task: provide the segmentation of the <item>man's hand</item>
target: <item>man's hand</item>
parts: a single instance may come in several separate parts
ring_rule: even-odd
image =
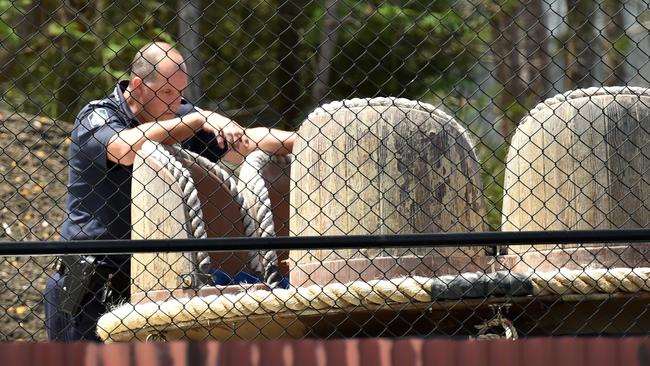
[[[237,147],[241,145],[248,146],[249,140],[241,126],[234,121],[217,113],[196,108],[198,111],[205,119],[201,129],[214,134],[220,148],[225,149],[227,145],[233,147]]]
[[[243,158],[255,150],[261,150],[274,155],[286,155],[292,152],[294,143],[297,137],[295,132],[259,127],[245,129],[245,136],[248,140],[246,145],[240,144],[229,150],[224,157],[226,161],[237,164],[241,162]]]

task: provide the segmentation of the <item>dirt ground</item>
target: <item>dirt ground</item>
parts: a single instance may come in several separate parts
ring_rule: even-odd
[[[46,118],[0,111],[0,198],[0,246],[12,241],[33,241],[56,240],[60,238],[57,231],[62,222],[67,180],[67,157],[71,124],[52,121]],[[52,272],[53,257],[0,257],[0,342],[11,341],[46,341],[42,296],[48,274]]]

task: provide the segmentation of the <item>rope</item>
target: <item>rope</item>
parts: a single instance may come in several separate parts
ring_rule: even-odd
[[[142,152],[147,156],[157,161],[167,169],[179,186],[183,196],[184,207],[190,220],[185,223],[187,231],[192,238],[206,238],[207,236],[201,208],[201,204],[198,198],[198,192],[189,171],[173,156],[173,152],[177,151],[178,147],[172,147],[146,140],[142,147]],[[206,274],[210,267],[209,257],[207,254],[190,252],[182,254],[189,260],[190,264],[193,269],[199,269]]]
[[[385,97],[377,97],[375,98],[355,98],[347,100],[331,102],[315,109],[308,117],[309,120],[325,115],[331,115],[336,112],[343,109],[363,108],[384,107],[389,107],[393,106],[402,109],[410,109],[424,111],[447,122],[456,122],[450,115],[446,113],[440,108],[424,102],[410,100],[405,98]],[[465,128],[459,125],[460,130],[464,132]]]
[[[246,157],[245,162],[241,168],[239,176],[241,190],[250,198],[249,206],[256,221],[259,225],[259,231],[258,236],[263,238],[276,236],[272,213],[272,205],[265,179],[262,173],[263,169],[269,162],[273,161],[282,166],[290,164],[291,158],[287,156],[274,156],[259,150],[253,152]],[[263,281],[271,288],[275,288],[281,280],[279,272],[278,259],[276,251],[271,250],[262,252],[251,252],[251,267],[259,274],[261,273]]]
[[[233,176],[217,164],[202,156],[190,151],[176,147],[175,150],[175,154],[187,160],[196,164],[202,168],[214,174],[226,185],[234,200],[240,207],[240,211],[244,227],[244,235],[248,237],[256,237],[258,229],[258,224],[250,213],[249,207],[245,201],[243,196],[239,190],[237,182]]]
[[[258,232],[258,236],[263,237],[275,236],[274,224],[272,220],[267,220],[265,213],[270,213],[270,199],[266,187],[266,183],[261,174],[261,170],[270,159],[270,155],[262,151],[254,151],[246,157],[244,163],[241,167],[239,175],[240,189],[246,198],[248,197],[247,204],[251,209],[251,213],[259,224]],[[258,274],[263,273],[263,262],[260,258],[260,252],[256,251],[250,251],[251,263],[251,268]]]
[[[275,250],[267,251],[262,255],[262,264],[264,269],[263,276],[264,282],[272,289],[276,287],[282,281],[282,277],[279,271],[279,260]],[[291,165],[293,157],[292,155],[286,155],[282,156],[278,155],[271,156],[271,161],[283,168]],[[261,206],[266,207],[264,214],[269,216],[268,220],[273,231],[271,236],[275,236],[275,230],[272,218],[271,204],[269,199],[268,204],[260,205]],[[271,233],[271,231],[263,230],[261,234]]]
[[[176,154],[186,160],[194,163],[205,170],[211,172],[219,178],[227,187],[232,196],[235,203],[239,204],[242,222],[244,226],[244,236],[249,237],[257,237],[261,221],[255,220],[250,203],[246,200],[244,196],[240,191],[237,181],[230,172],[223,168],[218,164],[200,155],[188,150],[177,148],[175,152]],[[207,262],[207,268],[210,269],[210,259],[208,253],[200,253]]]
[[[428,303],[447,299],[448,294],[460,294],[456,299],[471,297],[486,297],[500,295],[516,296],[529,295],[560,295],[605,293],[603,294],[650,292],[650,268],[615,268],[611,269],[563,270],[546,273],[512,273],[505,271],[487,274],[483,273],[470,273],[429,278],[421,277],[406,277],[387,280],[357,281],[345,285],[334,283],[323,286],[314,285],[307,287],[285,289],[261,290],[203,297],[181,298],[158,303],[149,303],[136,305],[125,304],[102,316],[98,321],[97,332],[102,340],[133,337],[134,332],[146,327],[163,327],[189,321],[206,321],[214,325],[232,318],[283,313],[291,313],[313,310],[321,312],[391,304]],[[476,288],[483,288],[483,293],[461,293],[456,287],[460,283],[476,283]],[[498,283],[489,283],[509,279],[505,282],[521,281],[520,286],[513,291],[510,284],[503,286]]]
[[[617,86],[615,87],[595,87],[583,89],[571,90],[547,99],[543,102],[540,103],[530,111],[529,116],[532,116],[541,111],[555,106],[563,102],[584,98],[588,98],[600,96],[612,96],[629,95],[642,97],[650,97],[650,88],[621,86]]]
[[[189,220],[188,233],[194,238],[200,239],[207,238],[207,234],[197,190],[189,172],[177,158],[183,159],[199,166],[217,176],[229,190],[234,200],[239,206],[242,219],[245,229],[245,236],[253,237],[257,235],[258,224],[249,213],[250,210],[237,186],[236,180],[224,169],[217,164],[212,162],[208,159],[192,152],[181,148],[177,145],[166,145],[148,141],[143,144],[143,152],[158,161],[169,170],[173,177],[177,181],[182,192]],[[189,252],[184,254],[189,260],[193,269],[205,274],[210,272],[211,264],[209,254],[205,252]]]

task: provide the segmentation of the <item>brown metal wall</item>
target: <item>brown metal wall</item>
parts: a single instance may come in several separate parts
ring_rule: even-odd
[[[341,366],[371,365],[376,366],[437,365],[466,365],[507,366],[511,365],[540,366],[562,365],[573,366],[637,365],[650,366],[650,338],[609,339],[605,338],[541,338],[515,341],[500,340],[494,341],[483,341],[423,340],[419,339],[397,340],[379,339],[322,341],[318,340],[218,343],[214,342],[192,343],[137,343],[102,345],[86,343],[68,344],[44,343],[10,343],[0,344],[0,365],[70,366],[75,365],[98,366],[129,366],[136,365],[159,366],[192,366],[225,365],[249,366],[264,365],[291,366],[298,365]]]

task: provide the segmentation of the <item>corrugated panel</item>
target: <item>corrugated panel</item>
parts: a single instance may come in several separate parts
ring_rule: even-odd
[[[105,345],[88,343],[65,344],[55,343],[10,343],[0,344],[0,365],[66,366],[71,365],[102,366],[197,366],[220,365],[255,366],[259,365],[282,366],[314,365],[321,366],[345,366],[464,365],[508,366],[513,365],[540,366],[570,366],[629,365],[650,366],[650,339],[642,338],[611,339],[607,338],[541,338],[515,341],[499,340],[493,341],[408,339],[400,340],[378,339],[278,341],[220,343],[214,342],[192,343],[173,342],[169,343],[130,343]]]

